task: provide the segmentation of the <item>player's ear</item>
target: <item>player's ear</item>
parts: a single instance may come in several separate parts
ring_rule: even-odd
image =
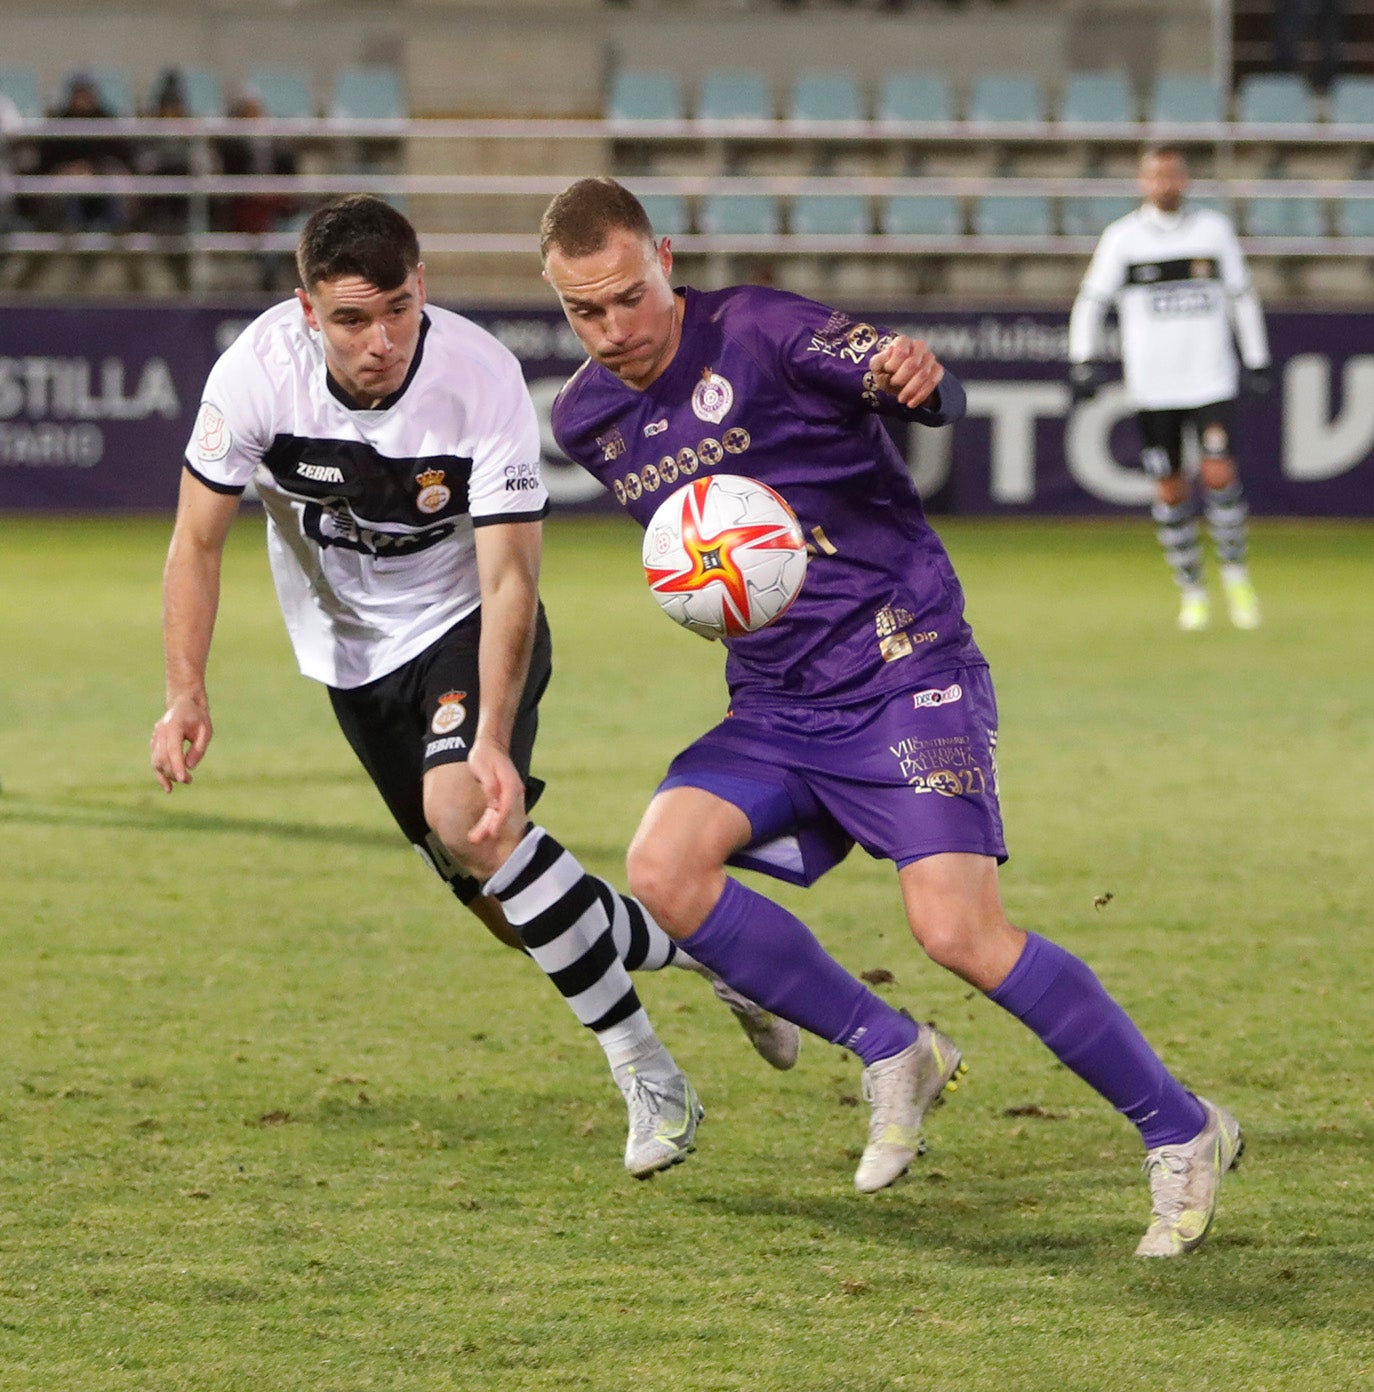
[[[660,266],[665,276],[670,276],[673,263],[671,237],[665,236],[659,242],[657,253]]]
[[[423,262],[418,262],[416,271],[417,277],[417,296],[419,306],[422,310],[427,302],[425,287],[424,274],[425,267]]]
[[[306,290],[298,287],[295,291],[295,295],[302,307],[305,319],[309,328],[314,331],[319,331],[319,326],[312,303]]]

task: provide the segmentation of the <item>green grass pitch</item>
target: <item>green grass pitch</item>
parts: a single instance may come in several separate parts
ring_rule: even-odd
[[[193,786],[164,798],[147,768],[147,733],[161,709],[158,587],[168,521],[0,519],[0,1389],[6,1392],[358,1392],[362,1389],[743,1389],[785,1392],[1353,1391],[1374,1385],[1374,1164],[1370,1024],[1374,706],[1370,525],[1261,523],[1252,545],[1265,627],[1178,635],[1172,586],[1145,521],[1082,526],[951,523],[943,527],[1000,690],[1001,780],[1012,857],[1002,883],[1013,917],[1084,954],[1189,1084],[1235,1109],[1250,1139],[1207,1246],[1182,1263],[1132,1259],[1149,1207],[1134,1134],[1015,1023],[920,957],[902,926],[891,870],[858,855],[811,892],[782,892],[850,969],[892,973],[882,992],[956,1035],[972,1066],[966,1087],[929,1125],[930,1152],[902,1185],[867,1199],[851,1190],[865,1119],[854,1062],[812,1039],[792,1074],[767,1071],[700,981],[673,971],[638,981],[661,1032],[699,1087],[709,1114],[691,1162],[644,1185],[622,1172],[623,1110],[597,1050],[535,970],[466,920],[402,842],[334,727],[323,692],[296,675],[266,573],[260,522],[245,515],[231,538],[211,682],[218,737]],[[558,655],[535,767],[551,784],[540,817],[596,870],[623,881],[622,852],[667,758],[721,712],[720,651],[668,625],[639,581],[637,534],[608,522],[550,525],[544,578]]]

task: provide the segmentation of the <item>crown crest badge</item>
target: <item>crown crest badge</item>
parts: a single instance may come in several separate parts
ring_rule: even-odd
[[[422,513],[431,514],[439,512],[448,503],[452,496],[451,490],[444,485],[445,470],[430,467],[415,475],[419,490],[416,500],[416,506]]]

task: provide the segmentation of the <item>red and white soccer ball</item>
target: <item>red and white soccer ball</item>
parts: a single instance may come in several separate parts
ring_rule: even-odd
[[[651,591],[668,616],[683,627],[708,638],[736,637],[759,630],[783,614],[799,594],[806,574],[807,552],[800,526],[790,507],[776,492],[754,479],[731,474],[712,474],[684,484],[661,503],[645,530],[642,558]]]

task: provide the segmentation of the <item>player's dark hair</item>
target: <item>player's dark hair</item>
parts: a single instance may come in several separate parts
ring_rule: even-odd
[[[1184,149],[1178,144],[1166,141],[1161,141],[1148,144],[1141,150],[1140,161],[1142,165],[1146,159],[1155,158],[1175,158],[1182,162],[1186,168],[1187,158]]]
[[[610,177],[592,177],[579,180],[554,197],[543,214],[540,227],[540,251],[542,260],[555,248],[565,256],[578,257],[594,253],[604,245],[611,232],[618,229],[627,230],[652,242],[655,235],[649,217],[640,201],[624,186]]]
[[[381,199],[369,194],[354,194],[317,209],[305,223],[296,252],[297,270],[306,291],[323,282],[346,276],[357,276],[383,292],[395,290],[420,264],[419,242],[414,227],[402,214]]]

